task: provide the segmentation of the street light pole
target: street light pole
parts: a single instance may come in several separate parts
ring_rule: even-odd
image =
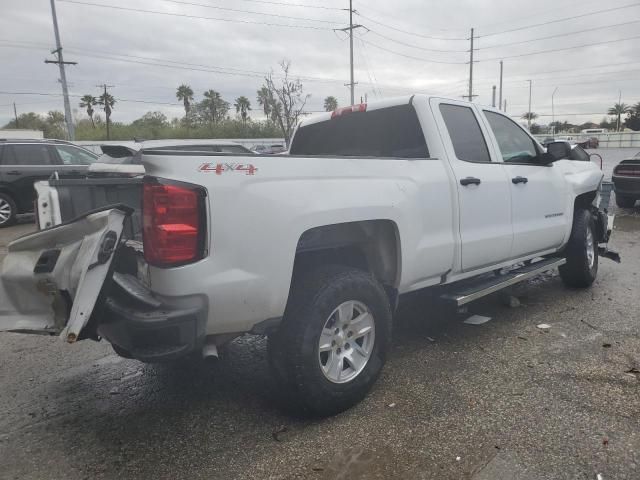
[[[532,129],[531,128],[531,112],[532,92],[532,80],[527,80],[529,83],[529,103],[527,119],[528,123],[528,130]]]
[[[555,116],[554,101],[554,97],[558,89],[558,87],[556,87],[553,92],[551,97],[552,109],[552,122],[551,122],[553,125],[552,130],[552,134],[555,134]]]

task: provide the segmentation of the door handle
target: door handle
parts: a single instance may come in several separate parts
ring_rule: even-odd
[[[465,177],[467,178],[460,179],[460,184],[464,186],[473,185],[478,185],[482,182],[479,178],[471,177]]]
[[[6,172],[7,175],[21,175],[22,173],[21,171],[14,170]]]
[[[512,183],[514,184],[518,184],[522,183],[524,184],[528,183],[528,178],[520,176],[516,176],[518,177],[512,178]]]

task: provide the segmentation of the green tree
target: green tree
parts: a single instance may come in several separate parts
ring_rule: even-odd
[[[230,108],[230,104],[221,98],[220,93],[211,89],[204,92],[204,99],[201,103],[201,112],[207,122],[213,126],[225,118]]]
[[[336,97],[332,96],[327,96],[324,100],[324,108],[327,112],[336,110],[338,107],[338,102]]]
[[[631,111],[630,107],[624,103],[616,103],[613,107],[609,108],[608,113],[609,115],[616,116],[616,131],[620,131],[621,127],[621,117]]]
[[[235,101],[234,106],[237,112],[240,116],[244,125],[246,125],[247,117],[248,117],[248,113],[251,109],[250,102],[248,98],[244,96],[239,96]]]
[[[626,118],[624,123],[626,128],[628,128],[634,131],[640,131],[640,101],[631,107],[630,107]]]
[[[538,118],[538,114],[537,114],[534,112],[526,112],[520,117],[523,119],[528,121],[532,121]]]
[[[105,92],[98,97],[97,101],[98,105],[102,106],[105,113],[106,123],[107,136],[107,140],[110,140],[110,120],[113,108],[116,102],[113,96],[109,93]]]
[[[93,128],[95,128],[95,124],[93,116],[94,112],[93,106],[97,105],[97,100],[94,96],[90,94],[85,94],[81,99],[79,106],[82,108],[86,108],[87,115],[88,115],[91,121]]]
[[[257,91],[257,101],[259,105],[263,108],[264,113],[267,118],[271,118],[271,113],[272,97],[271,93],[267,87],[263,86],[260,90]]]
[[[181,84],[177,89],[176,93],[176,97],[183,102],[184,107],[185,111],[185,116],[188,116],[191,107],[191,103],[194,99],[193,97],[194,93],[190,86],[185,84]]]

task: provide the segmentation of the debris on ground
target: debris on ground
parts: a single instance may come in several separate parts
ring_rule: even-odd
[[[502,296],[501,294],[501,300],[503,304],[504,305],[511,308],[517,308],[521,306],[521,302],[520,301],[516,296],[507,294],[503,294]]]
[[[456,459],[456,461],[459,461],[457,462],[461,461],[461,457],[459,456],[457,456]]]
[[[283,441],[282,434],[286,433],[288,430],[287,426],[283,425],[279,425],[272,433],[272,435],[273,439],[279,442]]]
[[[397,403],[393,402],[387,405],[389,408],[393,408],[397,405],[395,404]]]
[[[119,389],[117,387],[113,387],[109,392],[110,395],[119,395],[120,393]]]
[[[602,346],[604,348],[611,348],[612,346],[612,344],[610,343],[603,343]]]
[[[434,338],[427,336],[426,339],[431,342],[432,342],[432,343],[436,341]]]
[[[635,376],[639,381],[640,379],[640,369],[636,368],[637,367],[633,367],[628,370],[624,373]]]
[[[489,317],[478,315],[473,315],[463,321],[464,324],[475,325],[481,325],[491,320],[491,317]]]
[[[551,329],[551,325],[544,323],[542,323],[537,325],[537,328],[543,330],[547,330]]]

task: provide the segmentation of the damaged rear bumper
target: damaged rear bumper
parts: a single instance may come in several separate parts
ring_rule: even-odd
[[[97,334],[107,340],[128,356],[146,362],[159,362],[173,360],[202,349],[206,338],[207,304],[204,296],[195,296],[161,299],[155,296],[133,276],[115,273],[111,291],[105,303],[102,317],[97,328]]]

